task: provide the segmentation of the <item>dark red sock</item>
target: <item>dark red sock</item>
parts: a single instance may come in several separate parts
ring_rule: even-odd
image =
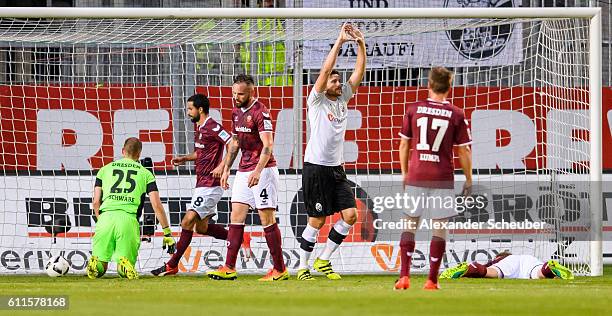
[[[463,275],[463,277],[472,278],[483,278],[486,276],[487,270],[487,266],[480,264],[476,262],[471,262],[468,267],[468,271]]]
[[[411,259],[415,248],[414,234],[410,232],[403,232],[401,236],[400,245],[401,257],[401,262],[400,277],[410,276]]]
[[[435,236],[433,236],[430,245],[430,258],[429,262],[430,264],[430,268],[429,272],[428,279],[437,284],[438,278],[438,274],[439,270],[445,250],[446,240]]]
[[[235,268],[238,253],[242,242],[244,230],[244,224],[230,224],[228,233],[227,238],[227,252],[225,264],[231,268]]]
[[[213,224],[209,223],[207,228],[206,235],[210,236],[217,239],[223,240],[227,240],[228,236],[228,230],[223,226],[219,224]]]
[[[265,235],[266,241],[272,257],[274,267],[277,271],[281,272],[285,270],[285,266],[284,261],[281,244],[282,244],[281,234],[277,224],[274,224],[264,228]]]
[[[542,274],[547,278],[554,278],[555,276],[555,275],[551,270],[548,265],[548,263],[544,263],[541,269]]]
[[[179,261],[183,255],[190,243],[192,239],[193,231],[189,230],[182,229],[179,240],[176,245],[175,253],[173,254],[171,258],[167,263],[172,269],[178,266]]]

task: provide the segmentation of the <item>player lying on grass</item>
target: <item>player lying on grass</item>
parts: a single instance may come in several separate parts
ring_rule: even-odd
[[[187,211],[182,220],[181,225],[182,229],[180,237],[176,247],[176,251],[169,261],[161,267],[150,272],[154,275],[160,276],[177,274],[179,261],[185,252],[191,241],[194,231],[199,234],[206,235],[223,240],[227,240],[228,231],[223,225],[208,222],[210,218],[216,215],[217,205],[223,194],[223,190],[220,185],[220,178],[223,172],[224,165],[222,159],[224,146],[230,142],[232,136],[224,128],[209,115],[210,103],[208,98],[201,94],[196,94],[187,99],[187,114],[193,123],[197,124],[195,132],[195,151],[187,155],[173,158],[172,163],[177,166],[189,161],[195,161],[195,168],[197,177],[196,186],[192,199]],[[247,235],[243,244],[247,258],[251,254]]]
[[[316,271],[325,274],[328,279],[337,280],[342,277],[333,271],[330,259],[332,255],[339,247],[357,220],[356,204],[354,194],[343,167],[343,146],[347,125],[348,109],[347,104],[361,83],[366,65],[365,40],[363,34],[356,28],[349,24],[344,24],[341,28],[337,40],[328,55],[307,101],[310,134],[305,153],[302,183],[305,205],[309,220],[300,238],[300,264],[297,276],[298,280],[314,280],[310,273],[308,261],[314,249],[319,231],[325,223],[327,217],[339,212],[341,217],[330,230],[324,250],[314,262],[313,267]],[[336,58],[343,44],[353,40],[357,47],[357,58],[354,70],[347,83],[343,83],[339,72],[333,69],[336,63]]]
[[[446,269],[440,276],[441,279],[455,279],[463,277],[468,278],[494,278],[517,279],[542,279],[549,278],[574,279],[572,271],[555,260],[550,260],[544,262],[533,256],[529,255],[513,255],[509,252],[502,252],[492,260],[485,264],[474,262],[470,263],[464,262],[454,267]]]
[[[93,207],[97,220],[95,228],[95,234],[92,241],[92,255],[88,262],[86,269],[88,277],[92,279],[98,278],[105,274],[109,261],[113,260],[117,262],[117,270],[120,276],[130,279],[138,279],[138,274],[134,267],[140,245],[140,230],[137,215],[144,205],[144,198],[148,193],[150,202],[164,232],[163,249],[168,248],[168,253],[174,253],[175,242],[172,237],[167,218],[161,202],[154,175],[139,163],[139,159],[143,145],[139,139],[133,137],[126,140],[122,150],[123,158],[106,165],[99,170],[96,177],[94,190]]]

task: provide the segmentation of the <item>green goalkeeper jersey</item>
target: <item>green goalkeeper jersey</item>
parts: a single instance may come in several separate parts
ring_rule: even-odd
[[[134,215],[138,214],[144,205],[144,200],[146,193],[158,190],[156,184],[154,175],[137,161],[124,158],[108,164],[101,168],[98,172],[96,178],[95,187],[102,187],[102,203],[100,209],[100,213],[108,211],[121,211]]]

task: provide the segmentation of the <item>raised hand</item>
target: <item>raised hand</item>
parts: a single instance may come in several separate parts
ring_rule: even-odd
[[[351,26],[351,27],[348,31],[349,34],[358,42],[365,42],[365,39],[363,34],[358,28]]]
[[[352,25],[348,23],[344,23],[341,28],[340,33],[338,39],[340,42],[342,44],[349,41],[354,41],[355,39],[351,34],[351,30],[354,29]]]

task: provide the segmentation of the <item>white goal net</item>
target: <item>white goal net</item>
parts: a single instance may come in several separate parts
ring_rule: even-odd
[[[367,70],[363,83],[350,103],[344,155],[346,172],[355,189],[359,220],[332,259],[339,273],[387,273],[399,270],[399,230],[392,226],[403,218],[401,210],[386,206],[383,201],[401,190],[397,136],[407,104],[427,97],[427,69],[436,65],[463,70],[455,79],[450,101],[465,111],[473,137],[474,196],[481,197],[484,204],[467,205],[452,221],[443,267],[463,261],[487,261],[502,251],[534,255],[543,260],[557,259],[581,274],[598,274],[601,255],[597,199],[592,199],[598,185],[593,182],[601,172],[601,152],[595,157],[600,130],[592,129],[594,90],[592,66],[591,19],[579,8],[582,17],[525,15],[475,18],[437,17],[415,10],[419,15],[391,18],[306,19],[270,17],[271,10],[204,11],[172,9],[168,12],[133,9],[109,10],[115,17],[94,17],[63,9],[52,11],[55,16],[3,12],[0,24],[0,273],[41,273],[48,257],[61,253],[71,262],[71,271],[81,274],[90,253],[95,221],[91,204],[95,173],[100,167],[120,157],[124,140],[135,135],[144,142],[142,157],[151,157],[161,196],[176,237],[195,185],[194,165],[176,168],[169,163],[174,155],[186,154],[194,150],[194,126],[185,114],[186,98],[198,92],[210,97],[212,117],[231,129],[232,78],[241,72],[255,76],[257,97],[271,109],[275,129],[274,152],[281,173],[277,216],[283,238],[283,249],[287,266],[294,272],[299,263],[299,241],[307,220],[301,192],[301,169],[307,136],[305,100],[342,22],[351,22],[363,31],[367,44]],[[225,262],[225,241],[196,235],[180,263],[181,272],[204,272]],[[168,255],[161,250],[160,226],[155,224],[152,209],[147,205],[140,220],[144,234],[137,265],[142,274],[168,261]],[[270,256],[257,215],[253,211],[246,220],[254,256],[247,262],[241,250],[237,265],[242,272],[263,273],[270,265]],[[428,267],[429,231],[418,233],[413,269],[424,272]],[[336,67],[347,81],[355,62],[356,46],[344,44]],[[214,220],[221,224],[228,224],[230,191],[226,191]],[[329,229],[329,222],[321,231],[315,253],[321,251]],[[283,10],[295,16],[299,11]]]

